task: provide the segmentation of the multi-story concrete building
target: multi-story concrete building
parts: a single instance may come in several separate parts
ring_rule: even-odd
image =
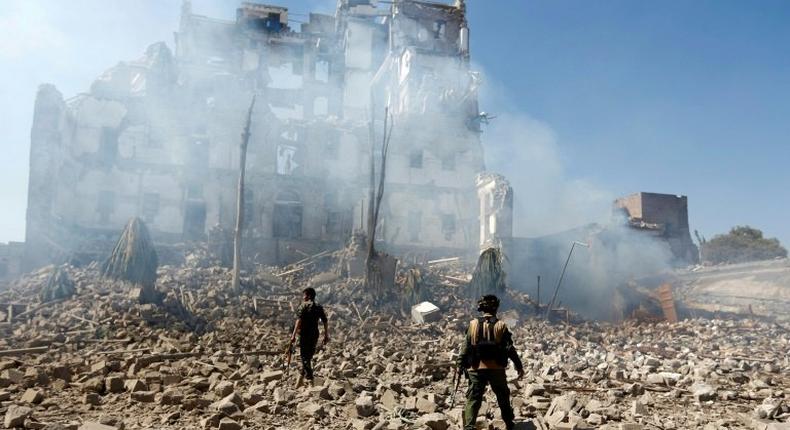
[[[361,0],[341,0],[334,16],[311,14],[298,31],[290,26],[287,8],[243,2],[235,20],[225,21],[195,14],[185,0],[173,50],[163,42],[152,44],[140,60],[119,63],[97,79],[87,92],[65,99],[53,85],[42,85],[38,92],[32,131],[26,241],[28,267],[55,261],[100,242],[111,242],[130,217],[143,217],[158,242],[202,240],[216,224],[231,230],[234,224],[241,133],[253,94],[257,100],[252,117],[245,194],[245,244],[258,262],[280,263],[344,243],[354,229],[363,229],[367,204],[370,158],[379,159],[385,106],[393,126],[379,239],[389,248],[460,252],[476,249],[479,235],[475,175],[483,170],[477,102],[478,77],[469,69],[469,37],[462,0],[452,5],[410,0],[383,4]]]

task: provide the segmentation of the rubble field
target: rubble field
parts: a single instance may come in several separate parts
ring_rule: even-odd
[[[274,276],[269,268],[245,273],[240,293],[231,290],[231,272],[221,267],[159,267],[157,289],[166,295],[162,305],[139,304],[132,285],[100,278],[97,264],[82,268],[63,266],[75,289],[73,296],[40,303],[39,294],[54,270],[51,266],[13,282],[0,296],[0,362],[0,412],[3,428],[109,430],[116,429],[408,429],[412,428],[459,429],[466,382],[462,380],[452,409],[454,359],[474,307],[457,292],[466,276],[426,268],[420,295],[440,308],[440,320],[417,325],[401,302],[382,307],[371,301],[360,280],[349,280],[330,273],[317,273],[311,281]],[[751,319],[723,320],[690,319],[674,323],[548,323],[536,317],[526,297],[514,293],[499,315],[509,323],[527,374],[519,381],[512,367],[508,371],[519,429],[723,429],[790,429],[790,335],[783,322]],[[297,350],[288,369],[284,367],[286,347],[303,285],[315,285],[329,315],[331,340],[313,359],[317,377],[312,386],[295,388],[300,366]],[[478,420],[480,428],[504,428],[490,390]]]

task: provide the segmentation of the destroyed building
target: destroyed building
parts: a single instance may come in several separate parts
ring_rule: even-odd
[[[398,251],[458,252],[477,248],[478,217],[475,175],[484,169],[477,101],[478,76],[469,67],[469,34],[462,0],[451,5],[408,0],[390,4],[341,0],[334,16],[311,13],[299,29],[292,27],[287,8],[244,2],[231,22],[198,15],[185,0],[173,50],[164,41],[150,45],[141,59],[118,63],[95,80],[87,92],[65,98],[52,84],[41,85],[37,95],[32,128],[26,240],[26,263],[29,269],[99,246],[104,253],[130,217],[144,218],[157,242],[203,241],[213,227],[234,228],[241,132],[252,95],[256,95],[247,160],[245,196],[245,245],[258,262],[284,263],[340,244],[365,225],[371,155],[378,162],[385,106],[394,125],[388,160],[387,186],[378,233],[387,246]]]
[[[685,264],[697,263],[699,259],[698,249],[691,239],[688,220],[688,205],[686,196],[643,192],[639,192],[617,199],[614,203],[614,210],[625,216],[628,226],[634,229],[658,238],[667,244],[678,263]]]
[[[7,243],[0,243],[0,281],[9,280],[14,278],[22,273],[22,262],[24,255],[24,243],[20,242],[11,242]]]

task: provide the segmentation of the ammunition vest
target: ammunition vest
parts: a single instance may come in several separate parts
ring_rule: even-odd
[[[504,366],[507,366],[507,352],[503,340],[506,329],[506,324],[493,317],[480,317],[470,323],[469,332],[471,339],[471,357],[473,365],[477,366],[481,360],[494,361]]]

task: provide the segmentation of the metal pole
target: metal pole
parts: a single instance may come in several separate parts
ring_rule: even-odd
[[[566,270],[572,255],[574,249],[577,244],[587,247],[589,247],[589,245],[585,243],[574,241],[570,250],[567,258],[560,275],[558,282],[551,300],[549,304],[544,318],[548,320],[550,312],[554,304]]]

